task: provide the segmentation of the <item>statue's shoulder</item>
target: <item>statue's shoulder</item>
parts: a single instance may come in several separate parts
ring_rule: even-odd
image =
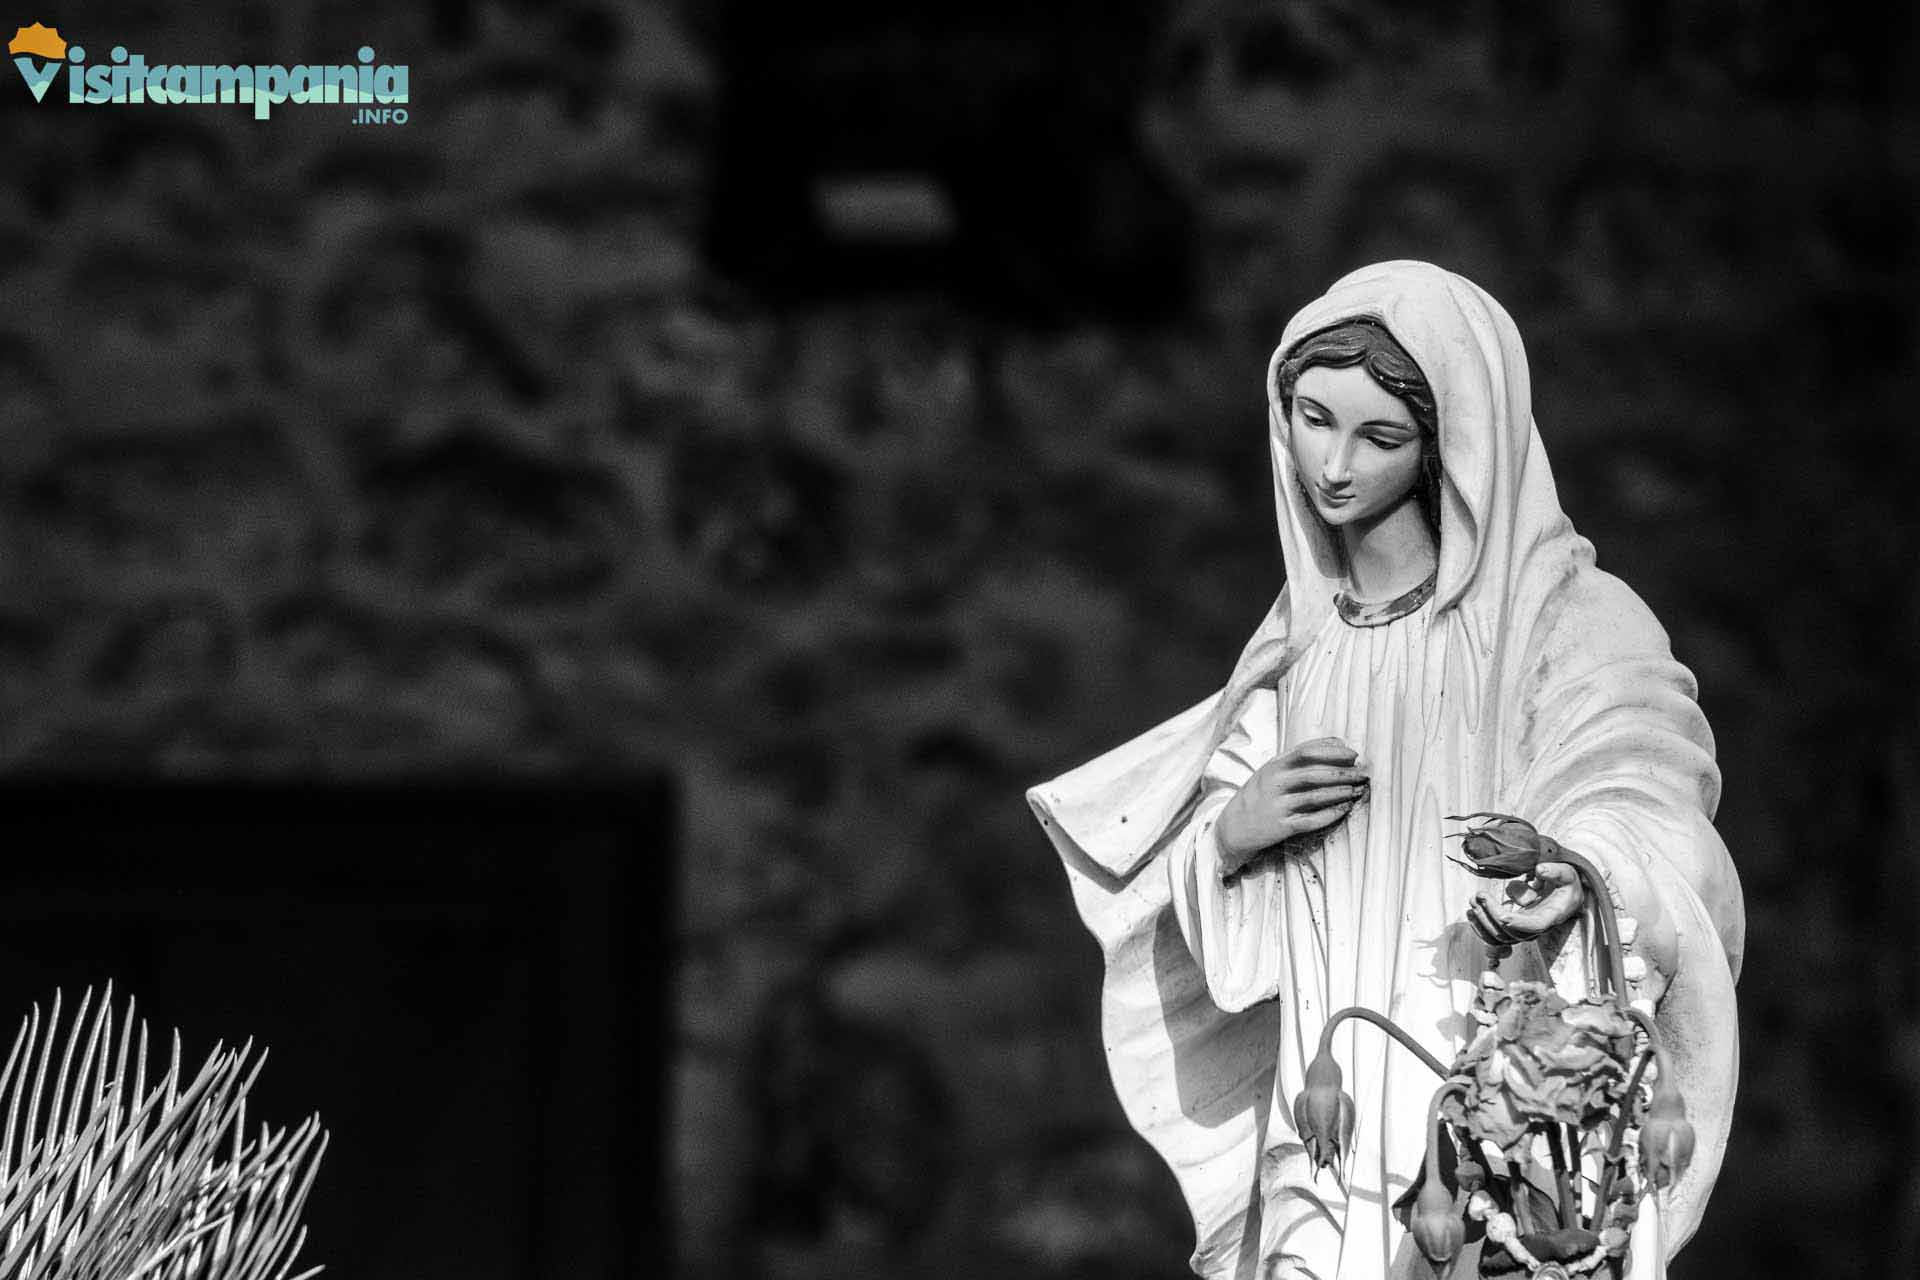
[[[1590,666],[1633,657],[1671,657],[1669,635],[1648,605],[1627,583],[1584,558],[1575,559],[1550,593],[1542,612],[1533,647],[1541,659]]]

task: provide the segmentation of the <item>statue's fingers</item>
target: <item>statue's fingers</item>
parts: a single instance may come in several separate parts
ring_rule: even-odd
[[[1553,861],[1542,861],[1536,865],[1531,874],[1533,880],[1553,887],[1577,885],[1579,881],[1579,873],[1572,864]]]
[[[1354,801],[1350,799],[1343,802],[1324,807],[1298,813],[1293,822],[1299,833],[1306,833],[1321,830],[1340,820],[1352,809]]]
[[[1469,923],[1486,943],[1495,946],[1512,946],[1526,939],[1512,929],[1508,920],[1501,916],[1483,894],[1477,894],[1468,908]]]
[[[1297,812],[1306,813],[1355,802],[1366,792],[1364,786],[1359,784],[1341,784],[1317,788],[1296,794],[1293,798],[1293,806]]]
[[[1509,932],[1523,939],[1533,938],[1543,931],[1549,921],[1539,907],[1530,907],[1505,913],[1497,913],[1496,918]]]
[[[1505,929],[1495,920],[1481,895],[1477,895],[1469,904],[1467,914],[1470,925],[1488,942],[1499,943],[1504,941]]]
[[[1554,888],[1536,901],[1523,905],[1496,906],[1493,913],[1508,929],[1529,938],[1538,936],[1569,918],[1578,908],[1578,898],[1575,889],[1563,886]]]
[[[1292,791],[1308,791],[1321,788],[1343,786],[1358,786],[1369,781],[1366,771],[1351,767],[1321,765],[1290,770],[1285,776],[1285,786]]]
[[[1483,912],[1470,908],[1467,914],[1470,926],[1488,947],[1506,947],[1512,945],[1503,938],[1504,931],[1497,928]]]
[[[1295,764],[1317,763],[1339,765],[1351,765],[1358,757],[1356,750],[1339,739],[1332,737],[1323,737],[1299,743],[1286,753],[1285,758]]]

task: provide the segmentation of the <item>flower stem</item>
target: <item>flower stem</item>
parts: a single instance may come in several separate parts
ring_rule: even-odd
[[[1584,1164],[1585,1156],[1582,1146],[1583,1131],[1578,1124],[1566,1124],[1563,1129],[1567,1146],[1572,1183],[1575,1217],[1573,1225],[1582,1226],[1584,1222]],[[1597,1217],[1592,1228],[1597,1231],[1599,1225]]]
[[[1544,1127],[1558,1194],[1559,1227],[1578,1227],[1577,1211],[1573,1196],[1573,1188],[1566,1155],[1563,1149],[1564,1132],[1561,1124],[1549,1122]]]
[[[1620,1151],[1646,1067],[1658,1054],[1661,1058],[1661,1071],[1665,1071],[1664,1051],[1651,1020],[1634,1010],[1629,1010],[1629,1016],[1642,1026],[1649,1038],[1648,1047],[1636,1064],[1623,1097],[1620,1116],[1608,1145],[1596,1201],[1596,1226],[1603,1226],[1608,1202],[1620,1157]]]
[[[1350,1006],[1337,1012],[1329,1018],[1323,1029],[1318,1048],[1319,1053],[1323,1055],[1330,1053],[1333,1032],[1341,1022],[1350,1018],[1356,1018],[1373,1024],[1415,1055],[1438,1076],[1446,1078],[1450,1073],[1440,1060],[1411,1038],[1409,1034],[1389,1019],[1371,1009],[1360,1006]]]
[[[1623,950],[1619,939],[1618,926],[1610,894],[1596,865],[1583,855],[1561,845],[1553,859],[1571,864],[1580,875],[1592,900],[1602,936],[1607,970],[1606,980],[1610,991],[1624,1004],[1626,1000]]]
[[[1652,1018],[1639,1010],[1630,1007],[1625,1010],[1628,1017],[1637,1024],[1647,1037],[1650,1051],[1657,1061],[1660,1072],[1664,1075],[1668,1069],[1668,1060],[1663,1038]]]
[[[1503,1157],[1502,1162],[1506,1169],[1514,1217],[1522,1234],[1535,1234],[1537,1229],[1531,1210],[1531,1199],[1528,1193],[1530,1185],[1522,1173],[1519,1162],[1511,1158]]]

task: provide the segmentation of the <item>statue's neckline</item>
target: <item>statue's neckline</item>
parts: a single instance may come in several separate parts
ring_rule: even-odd
[[[1402,594],[1387,601],[1375,603],[1358,601],[1343,591],[1335,593],[1334,602],[1340,617],[1350,625],[1362,627],[1382,626],[1416,611],[1434,596],[1437,579],[1437,570],[1421,583]]]

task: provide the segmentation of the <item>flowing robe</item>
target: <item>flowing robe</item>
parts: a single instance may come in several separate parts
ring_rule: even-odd
[[[1524,353],[1510,317],[1472,283],[1423,263],[1389,263],[1351,274],[1292,320],[1268,372],[1271,448],[1287,584],[1219,693],[1027,795],[1067,869],[1078,912],[1106,954],[1103,1023],[1108,1060],[1127,1117],[1173,1167],[1195,1219],[1195,1273],[1243,1280],[1268,1275],[1382,1276],[1406,1250],[1384,1208],[1412,1173],[1431,1084],[1358,1029],[1337,1044],[1360,1114],[1352,1200],[1310,1178],[1288,1112],[1324,1017],[1344,1003],[1364,1003],[1397,1018],[1444,1058],[1466,1028],[1448,1019],[1464,1010],[1484,956],[1462,918],[1473,888],[1436,847],[1442,814],[1489,810],[1519,814],[1597,863],[1636,930],[1636,946],[1699,1138],[1693,1165],[1635,1239],[1635,1274],[1651,1276],[1694,1230],[1723,1156],[1738,1060],[1732,995],[1745,930],[1737,876],[1710,821],[1719,793],[1711,734],[1659,624],[1625,585],[1594,567],[1592,547],[1565,521],[1531,414]],[[1330,536],[1297,492],[1274,376],[1280,356],[1303,335],[1358,314],[1379,318],[1418,361],[1436,395],[1444,487],[1438,589],[1428,607],[1365,638],[1330,630],[1332,594],[1344,585]],[[1312,857],[1255,868],[1227,886],[1209,871],[1211,819],[1264,749],[1330,733],[1346,738],[1375,769],[1372,797]],[[1524,946],[1512,964],[1546,964],[1564,989],[1583,990],[1594,943],[1580,924],[1552,956]]]
[[[1350,1004],[1372,1008],[1392,1018],[1444,1062],[1450,1060],[1477,1026],[1468,1015],[1488,952],[1462,920],[1479,881],[1443,856],[1444,816],[1460,812],[1469,787],[1461,719],[1441,714],[1448,630],[1433,631],[1431,600],[1402,619],[1359,627],[1332,613],[1275,690],[1257,690],[1206,768],[1196,817],[1169,853],[1170,889],[1184,940],[1204,973],[1214,1004],[1235,1011],[1275,997],[1279,1039],[1272,1110],[1261,1158],[1264,1257],[1290,1259],[1299,1269],[1334,1258],[1327,1276],[1376,1277],[1404,1234],[1388,1208],[1408,1186],[1426,1145],[1426,1104],[1437,1084],[1429,1069],[1369,1025],[1349,1021],[1334,1046],[1356,1104],[1357,1122],[1343,1187],[1329,1174],[1316,1175],[1289,1115],[1327,1017]],[[1300,743],[1331,735],[1355,748],[1370,771],[1370,794],[1341,821],[1282,855],[1268,855],[1224,883],[1219,875],[1212,823],[1229,798],[1260,765]],[[1523,965],[1536,954],[1528,947],[1517,953]]]

